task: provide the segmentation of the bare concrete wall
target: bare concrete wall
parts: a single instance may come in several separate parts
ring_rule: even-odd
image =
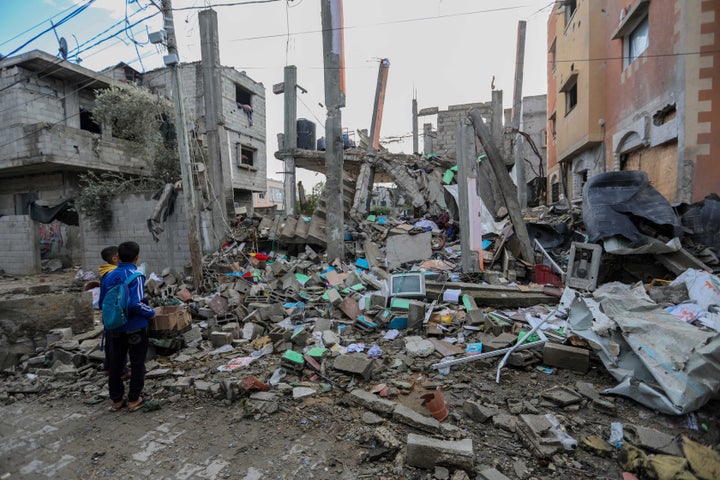
[[[109,232],[100,232],[83,216],[80,221],[83,245],[83,269],[97,271],[98,266],[103,263],[100,253],[103,248],[110,245],[117,245],[125,241],[136,241],[140,246],[140,256],[139,263],[146,263],[148,273],[153,272],[159,273],[165,268],[170,268],[179,274],[190,261],[188,245],[188,231],[185,217],[181,191],[175,203],[174,213],[170,215],[164,224],[164,231],[158,236],[159,241],[155,243],[147,226],[147,221],[151,216],[156,203],[152,198],[154,191],[141,194],[126,194],[118,197],[112,202],[113,218],[111,228]]]
[[[40,251],[36,223],[27,215],[0,216],[0,246],[0,268],[8,274],[17,275],[28,275],[40,273]]]

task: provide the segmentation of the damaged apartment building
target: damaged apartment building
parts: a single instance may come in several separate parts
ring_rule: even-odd
[[[136,176],[149,174],[147,160],[133,153],[128,141],[113,137],[111,128],[96,124],[92,116],[96,90],[122,84],[106,76],[37,50],[5,59],[0,62],[0,235],[4,247],[0,259],[0,267],[7,273],[32,273],[40,271],[41,258],[59,258],[71,265],[80,259],[82,250],[77,214],[68,202],[78,193],[80,175],[89,172],[109,172]],[[44,218],[48,216],[59,218],[48,223],[35,222],[31,217]]]
[[[697,201],[716,191],[720,181],[720,88],[720,22],[720,5],[714,1],[681,0],[676,2],[649,0],[617,1],[566,0],[557,2],[548,19],[548,200],[554,202],[566,196],[571,200],[580,200],[585,183],[596,174],[613,171],[640,170],[646,173],[650,182],[669,202],[686,202]]]
[[[109,172],[130,176],[150,175],[149,160],[134,152],[127,141],[114,137],[109,125],[97,125],[92,115],[96,90],[133,83],[169,97],[172,92],[166,87],[169,76],[166,68],[140,73],[123,62],[100,73],[36,50],[0,61],[0,226],[0,237],[6,247],[0,255],[0,269],[12,274],[27,274],[40,272],[42,260],[56,257],[66,266],[82,264],[85,258],[84,247],[78,216],[71,202],[79,192],[79,178],[89,172],[99,174]],[[266,191],[265,108],[264,86],[231,67],[217,67],[221,88],[208,92],[204,88],[202,62],[179,65],[188,120],[192,127],[191,140],[202,146],[206,143],[206,104],[212,101],[219,116],[222,142],[219,155],[223,163],[226,199],[231,208],[237,205],[251,211],[253,193]],[[206,169],[201,165],[193,165],[198,172]]]

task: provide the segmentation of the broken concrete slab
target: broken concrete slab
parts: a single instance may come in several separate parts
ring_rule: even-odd
[[[510,480],[509,478],[494,468],[485,469],[478,473],[478,480]]]
[[[367,380],[371,378],[374,360],[362,354],[356,353],[349,353],[351,354],[340,355],[334,359],[333,368],[339,371],[360,376],[365,380]]]
[[[435,466],[442,466],[454,469],[459,469],[472,471],[474,463],[473,443],[471,439],[466,439],[455,441],[440,440],[433,438],[410,433],[407,439],[407,452],[406,463],[412,466],[427,469],[434,469]]]
[[[393,419],[410,426],[430,433],[437,433],[440,429],[440,422],[434,418],[423,415],[406,406],[396,402],[392,415]]]
[[[385,416],[390,416],[393,412],[395,408],[395,402],[379,397],[374,394],[361,389],[355,389],[350,392],[351,401],[352,400],[364,407]]]
[[[489,407],[472,400],[466,400],[463,404],[463,410],[468,417],[479,423],[483,423],[499,413],[499,409],[496,407]]]
[[[551,342],[546,342],[543,349],[543,363],[549,366],[568,369],[580,373],[585,373],[589,370],[590,352],[586,349],[569,346]]]
[[[431,341],[418,336],[410,336],[405,338],[405,349],[408,356],[425,358],[432,354],[435,350],[435,345]]]
[[[386,248],[386,261],[390,270],[394,269],[407,262],[411,262],[429,259],[432,255],[431,243],[432,237],[430,231],[415,235],[399,235],[391,236],[387,239]]]
[[[543,392],[542,397],[562,407],[581,402],[582,400],[582,396],[569,388],[562,386],[557,386]]]
[[[493,426],[507,431],[513,433],[516,431],[517,421],[517,417],[513,415],[502,413],[492,416]]]

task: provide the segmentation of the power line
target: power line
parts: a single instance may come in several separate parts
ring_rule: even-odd
[[[19,141],[34,135],[44,129],[53,127],[61,124],[67,120],[75,117],[80,115],[79,110],[78,113],[71,115],[65,117],[61,120],[45,126],[38,128],[33,131],[11,141],[1,144],[0,145],[0,149]],[[96,79],[91,79],[90,81],[82,85],[74,90],[59,98],[61,100],[72,94],[73,94],[99,81]]]
[[[72,4],[67,8],[59,12],[37,24],[29,28],[2,42],[0,42],[0,46],[4,45],[17,38],[29,32],[42,25],[46,22],[51,21],[55,18],[76,7],[76,5]]]
[[[78,56],[83,53],[90,49],[107,41],[117,37],[121,34],[129,29],[131,29],[141,23],[160,14],[160,12],[156,12],[151,14],[140,19],[134,23],[127,26],[125,26],[116,32],[106,37],[101,39],[89,46],[84,49],[81,48],[91,41],[104,33],[105,33],[117,25],[117,23],[100,33],[76,48],[73,52],[74,56]],[[124,21],[118,22],[119,23],[125,22]]]
[[[51,24],[51,27],[44,30],[10,52],[4,57],[9,57],[13,55],[22,49],[42,36],[46,33],[67,22],[78,15],[90,6],[96,0],[87,0],[86,3],[80,6],[76,9],[61,19],[61,20],[54,24]]]
[[[378,26],[392,25],[447,18],[474,15],[485,13],[491,13],[525,8],[530,5],[517,5],[519,6],[501,7],[497,8],[458,13],[433,16],[421,17],[376,23],[364,25],[345,26],[341,28],[345,30],[368,28]],[[271,38],[280,38],[286,36],[285,32],[278,34],[239,38],[228,41],[246,41]],[[294,33],[294,35],[301,35],[317,33],[322,33],[324,29],[308,30]],[[268,1],[278,1],[276,0],[265,0]]]
[[[313,116],[320,126],[324,129],[324,122],[318,118],[315,114],[302,99],[299,95],[297,98],[305,107],[308,112]]]
[[[637,58],[655,58],[674,57],[696,55],[708,55],[720,53],[720,48],[715,50],[698,51],[688,52],[667,53],[647,54],[642,54]],[[615,56],[613,57],[601,57],[578,59],[556,60],[555,63],[586,62],[604,61],[613,60],[623,60],[627,58],[626,56]],[[552,64],[553,60],[548,60],[548,64]]]
[[[206,6],[201,7],[195,6],[174,8],[171,10],[176,11],[192,10],[199,9],[203,9],[221,7],[238,6],[254,4],[275,3],[273,2],[286,1],[284,0],[247,0],[249,1],[239,2],[221,3],[213,4],[209,4]]]

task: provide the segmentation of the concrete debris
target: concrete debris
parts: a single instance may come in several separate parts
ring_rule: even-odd
[[[407,439],[407,456],[406,461],[408,465],[428,469],[440,466],[468,471],[472,471],[474,462],[473,444],[471,439],[466,439],[455,441],[440,440],[430,437],[423,436],[410,433]]]
[[[405,203],[425,210],[421,213],[379,209],[346,225],[344,258],[327,258],[325,206],[330,199],[322,198],[312,216],[240,218],[225,245],[204,258],[202,285],[193,286],[192,277],[178,272],[147,273],[147,299],[160,313],[152,325],[146,387],[160,400],[204,402],[218,410],[235,404],[239,417],[281,423],[300,415],[319,425],[336,425],[322,416],[329,415],[354,438],[362,465],[377,465],[376,478],[411,478],[410,468],[424,468],[436,478],[579,478],[621,469],[649,477],[666,471],[717,479],[716,451],[709,447],[720,432],[715,397],[720,387],[715,359],[720,346],[716,276],[707,270],[718,267],[707,254],[705,268],[687,270],[671,284],[678,266],[695,265],[687,242],[682,256],[653,252],[629,254],[619,247],[608,253],[612,240],[603,237],[603,246],[584,243],[583,211],[561,205],[525,210],[524,217],[537,254],[532,265],[506,218],[494,218],[482,238],[482,249],[473,252],[484,269],[464,272],[457,208],[442,199],[442,173],[452,167],[434,159],[420,158],[416,170],[401,162],[391,166],[382,152],[370,160],[405,187]],[[59,288],[42,283],[0,288],[0,333],[6,346],[0,353],[3,378],[0,403],[9,404],[37,395],[80,396],[87,402],[107,400],[99,315],[92,307],[92,294],[81,290],[89,281],[86,272]],[[611,422],[625,423],[625,446],[620,450],[606,443]],[[655,246],[663,232],[643,224],[642,239]],[[503,382],[493,374],[501,358],[511,352]],[[354,183],[345,181],[344,200],[347,209],[354,195]],[[611,283],[613,276],[644,282],[631,287]],[[340,442],[348,439],[333,426],[327,440]],[[576,453],[566,447],[569,438],[577,438],[582,449]],[[435,411],[423,399],[443,398]],[[658,417],[638,404],[676,417]],[[677,442],[678,428],[694,437]],[[475,459],[489,464],[476,470]],[[505,453],[510,461],[494,461]]]

